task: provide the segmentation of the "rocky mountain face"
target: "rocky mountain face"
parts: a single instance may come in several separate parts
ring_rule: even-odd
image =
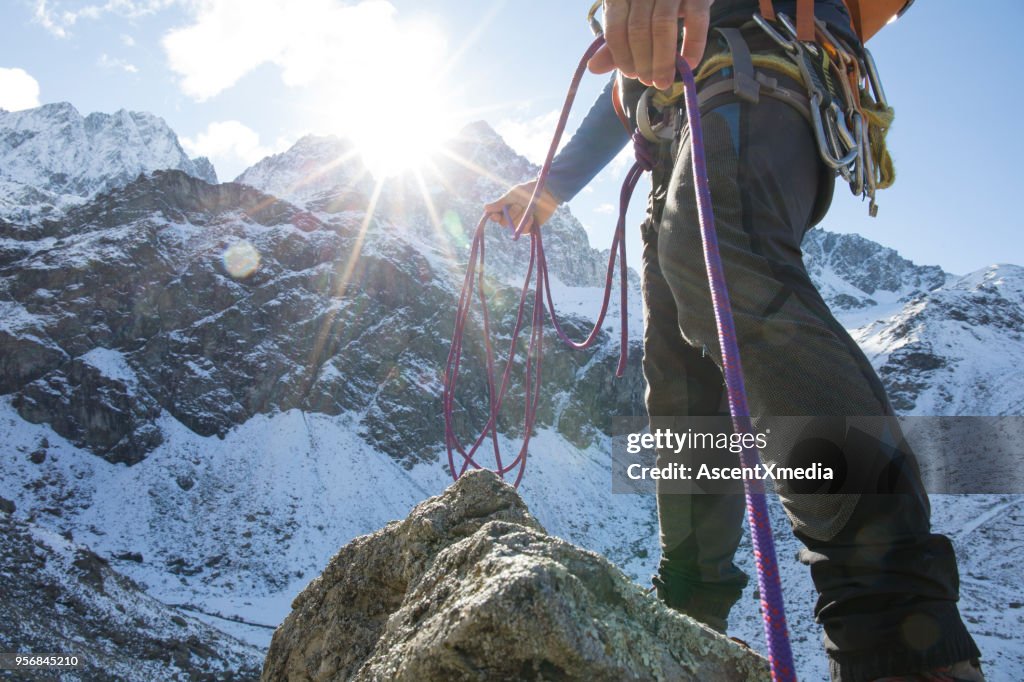
[[[750,650],[669,609],[634,584],[605,559],[548,535],[512,488],[489,471],[469,472],[440,496],[423,501],[404,519],[344,546],[315,581],[296,598],[290,615],[275,633],[261,680],[460,680],[483,679],[652,680],[768,680],[767,661]]]
[[[244,184],[300,206],[312,205],[331,212],[339,212],[348,208],[355,210],[365,209],[367,200],[373,190],[373,182],[351,143],[338,137],[309,135],[299,139],[288,151],[265,158],[246,170],[235,179],[236,183]]]
[[[919,266],[900,256],[897,252],[855,234],[837,234],[817,229],[809,232],[802,245],[806,267],[832,310],[842,313],[850,311],[876,309],[879,305],[905,301],[915,295],[932,291],[944,285],[949,276],[936,266]]]
[[[0,216],[0,438],[0,513],[52,534],[73,533],[67,552],[91,551],[160,602],[186,605],[205,622],[264,648],[291,601],[341,545],[398,517],[451,481],[442,461],[441,383],[468,247],[483,202],[537,171],[483,123],[468,127],[434,167],[377,186],[341,139],[309,138],[245,171],[237,183],[211,184],[171,152],[165,169],[140,175],[124,159],[146,157],[148,145],[123,139],[78,194],[58,194],[72,185],[41,170],[0,196],[16,209]],[[852,330],[880,371],[900,409],[913,414],[1019,414],[1024,396],[1013,381],[1024,361],[1021,328],[1024,287],[1020,267],[999,265],[961,277],[913,264],[860,237],[812,231],[805,245],[808,267],[845,326]],[[588,352],[568,352],[552,334],[545,337],[544,389],[522,494],[550,532],[605,555],[642,582],[658,557],[653,498],[609,494],[606,434],[611,416],[642,413],[639,295],[634,277],[629,311],[631,363],[623,380],[615,380],[618,316],[614,303],[599,343]],[[1008,593],[985,588],[991,574],[1014,589],[1016,572],[989,570],[994,550],[977,538],[1000,537],[1007,567],[1021,551],[1012,528],[1021,514],[1017,500],[936,501],[936,517],[949,523],[964,519],[966,609],[982,623],[999,611],[998,632],[1019,632],[1021,611],[1004,611]],[[574,336],[583,337],[597,312],[607,255],[590,248],[582,225],[561,208],[544,231],[556,302]],[[487,268],[496,349],[506,350],[527,259],[527,244],[492,226],[488,233]],[[488,419],[478,324],[471,323],[455,418],[464,441]],[[481,553],[506,551],[508,541],[558,559],[529,529],[477,538]],[[522,389],[514,385],[498,438],[506,453],[519,449]],[[818,635],[808,618],[792,618],[797,649],[819,659]],[[813,599],[799,566],[785,569],[786,588],[806,614]],[[1007,670],[1019,670],[1024,654],[992,635]],[[754,643],[761,640],[754,608],[736,633]],[[20,146],[72,130],[57,119]],[[780,540],[780,556],[792,556],[796,541]],[[513,377],[522,378],[521,343]],[[100,625],[83,622],[83,638]],[[10,525],[7,535],[31,533]]]
[[[68,211],[64,219],[28,226],[0,225],[0,289],[6,314],[0,328],[4,358],[0,366],[0,385],[26,421],[50,424],[58,434],[112,462],[136,463],[164,440],[156,421],[165,413],[202,436],[221,436],[256,415],[297,409],[323,414],[357,413],[368,442],[407,463],[433,458],[442,442],[440,371],[448,351],[454,311],[452,304],[466,250],[462,234],[437,233],[422,197],[417,205],[404,186],[381,192],[381,214],[305,210],[241,184],[212,185],[179,171],[158,171]],[[614,351],[609,334],[595,352],[573,354],[550,343],[545,365],[546,380],[565,391],[546,400],[540,419],[584,445],[593,439],[600,415],[641,411],[638,372],[624,387],[605,378]],[[602,258],[587,246],[584,230],[567,214],[551,227],[551,273],[572,285],[591,284]],[[490,264],[495,275],[495,329],[510,330],[518,293],[500,280],[525,267],[513,251],[496,249]],[[430,196],[453,224],[467,224],[481,201],[448,202],[447,189],[435,187]],[[476,424],[486,421],[485,405],[463,403],[465,416]],[[467,393],[483,395],[483,376],[465,373]],[[568,320],[568,326],[582,337],[584,323]],[[276,157],[278,167],[309,167]],[[304,139],[292,151],[301,156],[308,148]]]
[[[95,113],[83,117],[71,104],[64,102],[16,112],[0,111],[0,218],[19,224],[35,222],[44,218],[59,218],[66,209],[81,204],[102,192],[126,185],[140,174],[162,169],[177,169],[211,183],[218,182],[213,166],[205,157],[190,159],[183,150],[176,135],[162,119],[149,113],[121,110],[113,114]]]

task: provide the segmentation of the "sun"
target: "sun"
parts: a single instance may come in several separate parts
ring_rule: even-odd
[[[331,86],[321,90],[318,104],[329,121],[330,131],[352,142],[370,173],[379,181],[391,176],[422,167],[457,130],[451,99],[452,88],[445,80],[452,67],[447,41],[435,23],[425,18],[418,21],[401,23],[393,20],[364,25],[361,32],[347,34],[342,54],[333,71],[335,78]]]
[[[443,83],[432,84],[421,81],[417,83],[406,83],[392,91],[384,90],[363,104],[365,110],[357,116],[353,126],[345,134],[352,142],[370,174],[378,181],[410,171],[421,169],[437,156],[445,143],[453,137],[457,130],[457,121],[446,98]]]

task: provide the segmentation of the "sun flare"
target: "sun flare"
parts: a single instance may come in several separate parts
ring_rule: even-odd
[[[439,86],[435,89],[420,87],[407,88],[391,102],[385,97],[367,103],[358,123],[345,133],[352,141],[371,175],[377,180],[420,169],[439,153],[443,144],[455,134],[454,120],[443,96],[443,92]]]
[[[343,51],[347,57],[343,68],[337,69],[335,85],[321,93],[318,105],[328,120],[328,129],[353,143],[370,173],[378,180],[422,167],[455,131],[455,119],[450,98],[451,89],[444,80],[450,67],[447,42],[438,28],[428,21],[401,23],[392,20],[364,26],[363,32],[348,35]]]

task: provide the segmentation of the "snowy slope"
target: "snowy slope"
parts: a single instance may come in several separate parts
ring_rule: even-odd
[[[820,229],[813,229],[806,234],[802,246],[805,265],[823,297],[847,327],[857,327],[865,322],[891,315],[913,296],[939,288],[946,284],[951,277],[936,266],[920,266],[900,256],[896,251],[854,234],[839,234]]]
[[[867,324],[855,331],[854,336],[887,382],[894,405],[901,413],[919,415],[1024,415],[1024,397],[1020,390],[1020,369],[1024,364],[1024,268],[1006,264],[992,266],[953,280],[943,287],[915,296],[893,315]]]
[[[213,167],[206,158],[190,159],[181,148],[176,135],[163,120],[149,113],[120,110],[113,114],[93,113],[83,117],[70,103],[56,103],[16,112],[0,111],[0,218],[21,224],[47,217],[57,217],[68,208],[80,204],[101,192],[127,184],[141,173],[162,169],[178,169],[212,183],[218,182]]]
[[[75,673],[85,679],[191,679],[203,675],[218,675],[218,679],[254,677],[263,664],[260,650],[210,627],[184,610],[172,608],[144,593],[138,584],[111,568],[110,562],[72,540],[70,533],[59,534],[0,512],[0,618],[5,625],[0,631],[0,648],[6,652],[31,653],[62,653],[79,657],[83,668]],[[142,560],[132,555],[127,561]]]
[[[163,426],[168,440],[142,462],[130,467],[108,463],[75,447],[44,426],[26,424],[5,400],[0,406],[0,429],[8,440],[0,464],[5,473],[0,495],[15,504],[18,518],[36,517],[50,528],[75,529],[75,539],[94,550],[160,600],[213,615],[237,616],[255,627],[214,618],[210,623],[261,645],[269,644],[270,628],[283,619],[295,594],[318,573],[337,549],[352,538],[402,516],[423,498],[439,493],[452,479],[435,462],[408,468],[391,457],[373,450],[358,436],[352,418],[290,412],[252,419],[223,438],[201,437],[169,419]],[[655,531],[650,499],[607,495],[607,455],[599,446],[580,451],[554,432],[544,431],[534,437],[524,495],[552,532],[604,552],[628,571],[640,571]],[[514,441],[502,440],[506,452],[513,451]]]

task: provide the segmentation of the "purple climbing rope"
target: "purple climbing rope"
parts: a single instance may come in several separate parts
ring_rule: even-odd
[[[677,57],[677,71],[684,84],[685,102],[690,131],[692,154],[692,169],[697,198],[697,209],[703,246],[705,265],[709,281],[733,428],[736,434],[753,434],[733,316],[716,233],[705,157],[700,113],[694,77],[683,57]],[[773,681],[786,682],[797,680],[788,635],[777,561],[763,481],[744,476],[748,518],[756,564],[763,622]],[[754,470],[761,463],[757,449],[744,447],[740,456],[741,467]],[[744,437],[743,442],[753,442]]]
[[[474,234],[465,278],[457,307],[452,344],[446,365],[443,401],[446,446],[451,475],[457,480],[469,467],[483,468],[474,458],[484,441],[491,440],[497,474],[503,476],[517,469],[514,485],[521,483],[540,396],[544,315],[545,309],[559,338],[572,348],[583,349],[595,343],[608,310],[616,260],[620,270],[620,355],[616,375],[623,375],[628,351],[626,295],[625,223],[628,204],[639,177],[653,166],[653,158],[642,135],[633,134],[637,160],[626,176],[620,195],[620,211],[610,253],[602,306],[592,332],[580,343],[569,338],[559,323],[555,312],[540,229],[524,230],[545,183],[587,62],[605,42],[599,36],[586,51],[574,74],[549,150],[527,207],[514,231],[515,240],[527,233],[530,239],[530,259],[500,385],[495,389],[495,367],[486,294],[484,290],[484,236],[488,216],[482,216]],[[683,57],[677,57],[677,73],[683,84],[692,150],[692,168],[705,261],[717,327],[733,429],[737,434],[753,434],[735,329],[714,223],[695,80]],[[772,678],[777,682],[796,681],[773,538],[763,483],[757,479],[744,477],[747,511],[757,571],[761,607]],[[474,279],[478,283],[490,414],[482,431],[469,448],[464,447],[454,432],[455,392],[463,349],[463,339],[474,296]],[[531,332],[525,357],[523,444],[512,462],[502,462],[497,433],[498,417],[508,389],[532,284]],[[746,447],[740,455],[741,467],[754,469],[760,462],[756,449]],[[464,460],[456,467],[455,453]]]

